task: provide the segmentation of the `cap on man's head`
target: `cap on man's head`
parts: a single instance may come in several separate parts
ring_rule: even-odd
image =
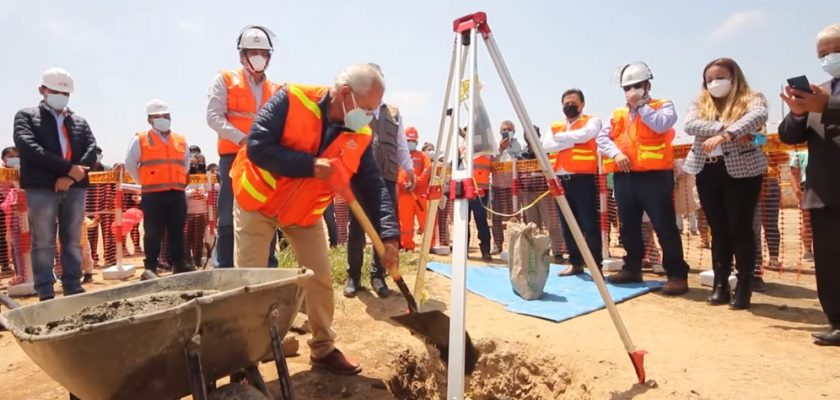
[[[170,112],[169,106],[163,101],[158,99],[152,99],[147,103],[146,108],[147,115],[151,116],[156,115],[160,115],[169,114]]]
[[[50,68],[42,73],[41,85],[47,88],[58,92],[71,93],[74,91],[74,81],[72,77],[68,72],[61,68]]]

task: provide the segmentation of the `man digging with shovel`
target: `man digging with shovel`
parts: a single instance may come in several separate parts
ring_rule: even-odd
[[[368,124],[384,93],[383,77],[375,68],[367,64],[347,66],[338,76],[333,87],[288,84],[276,93],[258,114],[251,129],[247,146],[239,151],[231,171],[234,196],[235,265],[239,267],[266,267],[269,244],[277,227],[282,230],[301,266],[314,270],[315,278],[306,288],[306,306],[313,337],[308,341],[311,350],[311,364],[339,373],[351,375],[361,372],[361,366],[334,347],[335,333],[332,328],[334,305],[328,244],[322,213],[333,201],[335,187],[345,187],[351,184],[369,210],[377,231],[384,240],[385,256],[382,260],[388,271],[398,268],[399,229],[392,202],[369,147],[372,137]],[[344,168],[352,174],[352,178],[339,182],[345,174],[335,174],[334,165]]]

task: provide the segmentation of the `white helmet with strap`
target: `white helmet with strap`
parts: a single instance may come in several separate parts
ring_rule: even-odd
[[[634,62],[625,65],[621,68],[619,76],[620,78],[619,82],[622,87],[630,86],[631,85],[653,79],[653,76],[651,71],[647,64],[643,62]]]
[[[268,29],[262,26],[252,25],[242,29],[237,39],[237,50],[257,49],[273,51],[273,44],[272,39],[275,35]]]

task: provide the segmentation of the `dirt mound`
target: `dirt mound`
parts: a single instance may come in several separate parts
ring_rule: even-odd
[[[573,371],[558,359],[533,353],[526,345],[482,338],[475,344],[481,354],[475,372],[467,378],[465,398],[472,400],[540,400],[561,398],[568,399],[591,399],[588,387],[575,382]],[[394,363],[395,374],[387,384],[396,398],[407,400],[444,400],[446,396],[446,368],[433,351],[433,358],[426,354],[418,355],[406,350],[399,354]]]
[[[196,298],[216,293],[216,290],[192,290],[190,291],[174,291],[162,292],[133,298],[116,300],[103,303],[99,305],[87,307],[76,313],[58,320],[51,321],[44,325],[30,326],[25,328],[26,333],[37,335],[43,335],[73,330],[84,326],[136,315],[146,314],[174,307]]]

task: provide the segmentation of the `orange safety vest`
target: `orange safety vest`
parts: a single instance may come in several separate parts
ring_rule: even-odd
[[[140,146],[139,173],[142,193],[160,192],[173,190],[184,191],[188,180],[187,170],[185,164],[187,145],[183,136],[170,131],[166,144],[161,140],[150,130],[137,133]]]
[[[279,225],[311,226],[318,221],[327,207],[331,204],[335,193],[328,182],[317,178],[296,178],[274,175],[249,160],[247,154],[247,147],[243,147],[238,153],[230,172],[234,196],[238,205],[246,211],[258,211],[267,216],[275,217]],[[318,104],[329,91],[329,87],[306,86],[289,84],[282,89],[287,91],[289,102],[289,108],[280,144],[287,148],[323,158],[339,159],[353,175],[357,171],[363,154],[372,141],[372,130],[367,126],[359,132],[346,131],[341,133],[323,152],[319,154],[322,136],[322,125],[325,118]]]
[[[588,174],[596,174],[598,170],[597,153],[597,145],[594,138],[586,142],[574,145],[572,148],[549,154],[549,159],[556,173],[562,169],[571,173]],[[582,129],[592,117],[588,115],[580,115],[572,125],[570,130],[575,130]],[[567,120],[552,123],[551,129],[553,134],[561,133],[567,131]]]
[[[413,163],[413,169],[416,177],[414,194],[422,195],[426,194],[431,175],[431,170],[430,169],[431,163],[428,156],[420,150],[414,150],[410,152]],[[397,179],[398,189],[403,190],[408,182],[407,173],[401,168],[400,168]]]
[[[632,121],[629,120],[629,110],[626,106],[615,109],[611,121],[610,139],[614,141],[624,155],[630,159],[632,171],[673,170],[673,153],[672,144],[675,134],[674,128],[663,134],[655,132],[644,123],[638,113]],[[609,158],[604,158],[603,165],[605,173],[617,172],[614,160]],[[651,100],[647,105],[655,110],[663,106],[668,100]]]
[[[225,116],[231,124],[246,135],[250,133],[254,118],[259,110],[281,86],[266,79],[262,84],[261,104],[256,104],[247,75],[242,67],[236,71],[225,71],[221,72],[227,86],[227,112]],[[239,150],[239,144],[226,139],[219,139],[217,146],[219,155],[225,155],[236,154]]]
[[[489,188],[490,182],[490,178],[492,161],[491,156],[483,155],[478,157],[474,158],[473,169],[473,176],[475,180],[476,185],[480,188],[484,188],[485,189]]]

